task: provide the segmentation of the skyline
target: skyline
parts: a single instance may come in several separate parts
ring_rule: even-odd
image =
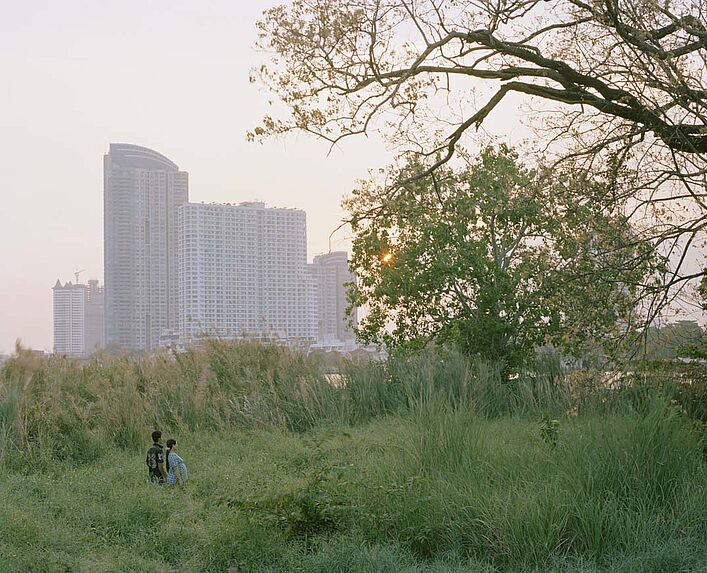
[[[245,134],[267,110],[267,96],[248,81],[250,67],[257,64],[258,56],[251,48],[256,38],[255,21],[262,11],[275,3],[260,1],[237,7],[225,2],[212,2],[205,12],[197,2],[143,4],[132,0],[113,6],[68,1],[60,6],[47,2],[12,6],[0,25],[0,71],[12,90],[0,90],[0,181],[4,206],[0,214],[0,354],[12,352],[16,338],[29,348],[52,349],[52,284],[73,278],[73,272],[83,268],[82,278],[103,278],[103,158],[110,142],[127,142],[159,150],[190,174],[190,199],[195,202],[234,202],[262,200],[269,205],[304,209],[309,217],[308,258],[328,250],[328,234],[338,225],[342,215],[340,201],[357,180],[381,164],[386,151],[370,139],[347,143],[327,157],[328,145],[301,136],[263,145],[246,143]],[[343,232],[333,236],[332,249],[349,249]]]
[[[20,289],[26,287],[34,291],[39,291],[47,301],[41,301],[40,305],[49,308],[40,319],[45,321],[36,324],[34,329],[25,331],[35,332],[41,329],[46,342],[37,344],[30,339],[21,335],[13,336],[12,331],[7,331],[7,323],[4,319],[0,324],[0,335],[5,335],[5,340],[0,339],[0,354],[10,354],[14,348],[15,340],[21,340],[22,346],[51,352],[53,347],[52,335],[53,331],[51,316],[51,286],[43,283],[39,285],[27,282],[20,285]],[[91,265],[82,261],[73,265],[65,265],[55,273],[54,278],[49,281],[53,284],[57,279],[63,282],[68,282],[78,270],[85,280],[98,279],[102,284],[104,280],[104,272],[102,252],[104,240],[95,242],[95,250],[101,253],[93,253]],[[328,234],[323,236],[310,232],[307,235],[307,259],[309,263],[317,256],[328,252]],[[260,196],[249,196],[230,197],[226,196],[221,196],[219,201],[195,197],[192,202],[210,204],[233,203],[253,201],[258,201]],[[350,242],[345,238],[335,236],[332,241],[332,250],[343,250],[348,251]],[[83,238],[74,234],[70,239],[80,243]],[[278,204],[272,206],[283,208],[299,208],[286,205]],[[339,224],[339,219],[333,219],[334,223],[332,230]],[[99,197],[102,204],[102,189],[99,189]],[[103,218],[101,213],[98,218],[102,226]],[[4,318],[8,309],[2,308]],[[3,244],[7,244],[5,236],[2,236]],[[27,325],[23,322],[19,322],[22,327]],[[47,271],[46,276],[50,276],[51,271]],[[9,270],[6,266],[3,273]]]
[[[167,347],[182,349],[206,337],[276,339],[301,348],[326,347],[351,348],[355,340],[346,311],[345,282],[353,280],[346,251],[335,251],[306,262],[306,212],[296,209],[268,208],[264,203],[214,204],[188,202],[187,173],[157,151],[126,144],[111,144],[105,159],[106,277],[105,287],[96,280],[79,283],[57,281],[53,288],[54,310],[54,354],[86,358],[97,350],[153,352]]]
[[[257,37],[256,22],[264,10],[278,4],[273,0],[254,0],[236,5],[225,0],[146,3],[130,0],[117,4],[41,1],[8,5],[0,24],[0,75],[11,89],[0,90],[0,187],[4,204],[0,217],[0,353],[11,353],[18,338],[27,346],[50,351],[52,343],[50,286],[58,279],[68,281],[79,268],[87,279],[103,277],[103,158],[110,142],[126,142],[158,150],[190,174],[190,201],[219,202],[263,201],[272,206],[304,209],[308,216],[308,258],[329,251],[328,237],[342,219],[341,199],[352,191],[356,180],[387,164],[393,155],[376,137],[350,139],[331,151],[327,143],[299,135],[261,145],[247,142],[245,135],[270,111],[269,94],[249,82],[249,71],[263,59],[253,46]],[[495,131],[514,140],[525,133],[515,120],[519,101],[510,100],[498,109]],[[331,250],[350,250],[345,229],[332,236]]]
[[[247,143],[245,135],[268,112],[270,95],[249,82],[249,70],[258,65],[263,56],[253,49],[257,34],[255,23],[263,11],[278,4],[273,0],[254,0],[236,5],[225,0],[146,3],[130,0],[114,4],[41,1],[9,4],[0,23],[0,73],[4,83],[0,93],[0,184],[2,205],[0,221],[0,354],[12,353],[16,338],[32,348],[52,350],[52,286],[58,278],[65,282],[80,268],[85,279],[103,277],[103,158],[110,142],[127,142],[158,150],[190,174],[190,201],[215,203],[261,201],[273,206],[303,209],[308,215],[307,259],[328,251],[328,237],[342,219],[341,199],[352,191],[356,180],[387,164],[393,155],[375,136],[349,139],[331,151],[327,143],[300,135],[261,144]],[[521,99],[510,98],[497,108],[481,131],[514,144],[530,134],[521,124]],[[338,231],[332,239],[331,250],[350,250],[346,230]]]

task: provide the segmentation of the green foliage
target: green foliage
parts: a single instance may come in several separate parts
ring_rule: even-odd
[[[440,168],[434,176],[422,176],[423,166],[411,163],[390,176],[404,182],[393,191],[372,181],[364,182],[345,203],[354,233],[352,267],[358,277],[350,296],[351,307],[367,306],[369,312],[359,323],[358,336],[367,342],[385,342],[389,347],[416,350],[430,341],[454,346],[467,355],[502,362],[512,372],[532,360],[536,348],[550,342],[566,350],[577,352],[586,341],[600,342],[618,336],[618,321],[632,325],[637,285],[647,282],[665,263],[649,245],[634,243],[631,227],[623,217],[601,208],[601,202],[587,199],[607,193],[611,183],[593,179],[585,172],[531,171],[522,165],[516,152],[505,146],[486,148],[461,172]]]
[[[549,412],[544,412],[539,428],[540,435],[544,442],[556,448],[559,435],[559,428],[560,424],[557,419],[551,419]]]
[[[628,378],[627,383],[635,385],[641,383],[658,389],[673,403],[678,405],[688,417],[707,426],[707,366],[699,363],[661,362],[662,361],[644,363]]]
[[[40,360],[20,352],[0,373],[0,394],[7,453],[0,471],[0,571],[260,571],[265,572],[318,571],[598,572],[672,569],[697,572],[704,567],[705,470],[697,400],[676,397],[679,388],[696,388],[705,372],[690,364],[678,373],[654,365],[609,383],[598,372],[564,375],[552,354],[542,356],[533,369],[508,379],[498,365],[449,352],[394,356],[386,363],[347,362],[334,383],[324,382],[320,361],[278,349],[223,344],[178,356],[131,361],[103,358],[84,365],[64,360]],[[145,480],[144,453],[154,423],[178,438],[192,478],[184,489],[154,487]],[[546,419],[548,447],[536,420]],[[562,440],[557,438],[555,419],[562,426]],[[134,434],[140,449],[124,437]],[[221,368],[217,383],[212,369]]]
[[[297,489],[280,495],[251,502],[244,502],[232,499],[228,506],[238,508],[253,522],[267,528],[279,527],[295,537],[306,540],[318,535],[332,533],[343,529],[349,517],[349,507],[342,488],[347,484],[341,477],[347,468],[337,467],[328,467],[315,472]]]
[[[387,362],[343,361],[337,383],[331,383],[320,359],[280,348],[245,344],[214,343],[199,351],[134,360],[101,356],[84,365],[58,357],[40,360],[28,353],[20,352],[0,372],[0,455],[8,466],[29,471],[49,471],[58,463],[82,464],[92,462],[114,447],[134,451],[141,448],[152,430],[157,427],[170,434],[198,431],[219,431],[234,427],[246,429],[269,428],[282,432],[305,431],[324,422],[357,425],[376,418],[405,412],[433,400],[442,399],[458,407],[468,407],[485,417],[565,409],[567,396],[556,375],[555,367],[547,363],[506,380],[499,365],[481,360],[469,360],[455,352],[435,353],[429,350],[412,357],[393,357]]]
[[[660,571],[663,566],[695,573],[704,565],[705,469],[698,440],[688,421],[662,400],[653,400],[642,414],[563,418],[563,437],[556,448],[548,448],[538,434],[535,420],[507,417],[486,420],[437,399],[403,416],[390,416],[352,428],[329,426],[294,435],[264,430],[187,433],[179,438],[192,478],[184,489],[160,488],[146,483],[141,452],[113,450],[109,465],[103,460],[78,467],[61,466],[55,474],[9,474],[0,481],[0,571],[272,571],[386,571],[484,573]]]

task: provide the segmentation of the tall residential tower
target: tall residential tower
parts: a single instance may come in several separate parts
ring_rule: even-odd
[[[306,268],[306,215],[302,210],[267,208],[261,202],[234,204],[187,204],[179,208],[179,261],[181,334],[187,343],[204,336],[227,338],[261,337],[314,342],[316,335],[313,322],[308,314]]]
[[[70,281],[63,285],[58,279],[53,288],[54,342],[54,350],[55,354],[77,357],[86,357],[103,348],[104,305],[103,296],[103,289],[95,279],[85,284],[72,284]]]
[[[177,234],[177,208],[188,201],[188,173],[179,170],[176,164],[156,151],[134,144],[110,144],[109,152],[104,156],[104,254],[105,276],[105,344],[108,349],[150,351],[156,349],[161,335],[178,329]]]
[[[314,301],[310,302],[314,307],[312,314],[317,319],[317,339],[319,343],[326,343],[335,341],[343,343],[355,343],[355,334],[351,325],[357,323],[356,309],[350,318],[345,314],[348,304],[347,295],[348,283],[352,283],[356,280],[349,268],[347,251],[336,251],[325,254],[315,256],[312,264],[308,265],[308,270],[315,286]]]
[[[58,279],[53,288],[53,319],[54,341],[54,353],[74,357],[83,357],[86,353],[85,328],[85,311],[86,293],[85,285],[74,285],[70,281],[63,285]]]

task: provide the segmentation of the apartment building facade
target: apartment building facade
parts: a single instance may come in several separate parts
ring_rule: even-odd
[[[267,208],[264,203],[216,204],[186,203],[178,209],[179,326],[183,341],[189,343],[204,337],[215,337],[228,339],[247,338],[312,341],[316,340],[316,328],[311,316],[308,293],[306,230],[306,213],[296,209]]]
[[[63,285],[58,279],[53,288],[53,309],[54,353],[74,357],[81,357],[85,355],[85,285],[74,285],[70,281]]]
[[[314,284],[313,295],[313,308],[311,312],[316,321],[317,340],[321,345],[333,342],[348,343],[355,343],[355,335],[352,326],[356,324],[357,318],[356,309],[349,318],[346,313],[348,305],[347,291],[349,283],[353,283],[355,279],[349,268],[348,255],[346,251],[336,251],[314,257],[312,264],[308,265],[308,271]]]
[[[86,357],[103,347],[103,290],[97,280],[91,280],[88,285],[84,284],[74,284],[70,281],[64,284],[57,280],[53,288],[53,318],[54,350],[56,354],[79,358]]]
[[[105,330],[104,318],[105,314],[104,301],[104,288],[99,283],[98,279],[92,279],[87,282],[85,289],[85,301],[84,306],[85,352],[88,354],[104,348],[105,344],[104,334]]]
[[[178,328],[179,307],[177,265],[177,209],[188,201],[188,174],[163,155],[151,149],[131,144],[113,143],[104,157],[104,204],[105,344],[109,349],[123,351],[151,351],[157,348],[161,336]]]

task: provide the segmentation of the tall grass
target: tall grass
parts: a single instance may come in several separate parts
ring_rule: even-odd
[[[427,404],[442,403],[452,409],[463,409],[486,419],[509,415],[535,418],[546,412],[557,417],[569,413],[629,413],[641,408],[654,394],[652,387],[633,385],[620,391],[597,386],[597,375],[563,376],[556,359],[546,356],[533,368],[508,380],[499,365],[479,360],[470,360],[451,352],[424,352],[409,358],[394,357],[386,362],[343,361],[338,379],[333,380],[319,358],[273,346],[211,342],[205,349],[136,359],[100,356],[85,364],[59,357],[40,358],[21,350],[0,371],[0,462],[32,466],[35,470],[45,467],[53,460],[92,461],[109,447],[132,449],[143,446],[146,435],[155,427],[175,432],[218,431],[233,427],[250,429],[273,428],[283,431],[305,431],[320,424],[357,425],[377,418],[419,410]]]
[[[429,403],[400,428],[396,451],[366,477],[366,494],[361,494],[356,522],[369,539],[391,538],[417,556],[427,558],[447,553],[485,557],[501,567],[513,563],[540,564],[558,556],[579,555],[599,560],[622,553],[647,554],[658,540],[679,539],[684,536],[705,540],[704,516],[707,509],[704,484],[707,474],[701,459],[700,443],[689,420],[664,401],[656,400],[647,407],[646,416],[590,417],[565,419],[557,448],[543,442],[535,425],[524,419],[507,417],[486,421],[466,410],[453,410],[441,403]],[[382,485],[371,489],[370,482]]]
[[[700,435],[687,409],[676,404],[674,386],[634,374],[609,389],[597,373],[563,373],[556,362],[546,358],[530,370],[508,380],[497,365],[448,353],[427,352],[382,363],[347,361],[333,378],[319,358],[258,345],[214,343],[203,349],[136,360],[103,356],[84,364],[59,358],[41,359],[21,351],[0,370],[0,460],[6,472],[0,492],[0,572],[5,558],[12,571],[64,570],[291,571],[697,571],[707,566],[704,557],[707,476]],[[142,450],[151,429],[177,435],[194,479],[185,490],[156,490],[145,483]],[[558,433],[549,441],[539,429],[542,416],[557,418]]]
[[[584,572],[703,571],[706,565],[704,517],[707,507],[704,485],[707,477],[696,437],[688,420],[667,403],[656,401],[646,407],[645,415],[563,418],[557,447],[542,441],[533,419],[505,416],[488,420],[438,400],[402,416],[386,416],[352,428],[329,426],[302,433],[282,432],[275,428],[243,432],[199,432],[181,437],[180,444],[193,476],[186,489],[156,488],[145,483],[142,455],[114,450],[109,463],[62,466],[57,474],[10,475],[0,488],[0,571],[266,571],[271,572],[348,571],[431,571],[540,573],[549,571]]]
[[[559,411],[565,407],[566,393],[548,371],[539,369],[513,381],[503,380],[500,367],[485,362],[469,361],[456,354],[437,355],[430,352],[406,360],[393,358],[386,364],[368,361],[344,362],[338,383],[332,383],[319,359],[273,346],[213,342],[205,349],[138,359],[100,356],[85,364],[63,358],[40,358],[20,350],[0,372],[0,457],[42,468],[51,458],[76,462],[94,459],[108,444],[129,449],[142,445],[151,428],[168,428],[177,432],[206,430],[219,431],[229,427],[252,428],[275,428],[285,431],[303,431],[321,423],[356,425],[372,419],[413,409],[438,398],[455,407],[465,406],[488,418],[510,413],[527,413],[549,408]]]

